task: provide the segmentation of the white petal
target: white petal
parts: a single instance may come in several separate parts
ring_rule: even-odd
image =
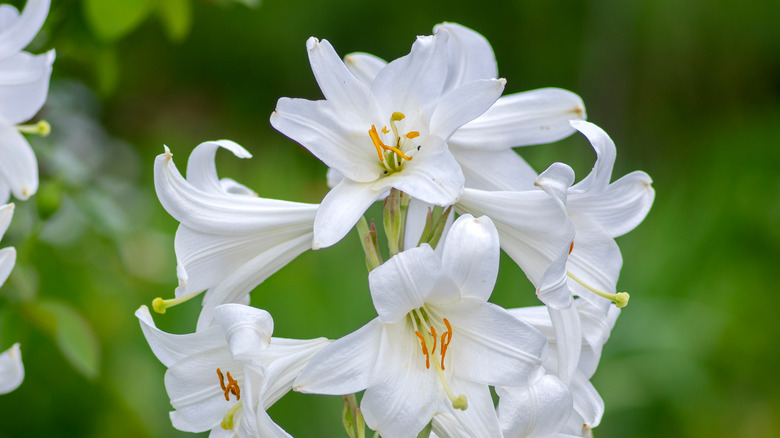
[[[498,230],[502,249],[520,266],[533,284],[538,287],[544,273],[563,251],[567,251],[574,236],[574,228],[560,202],[540,190],[517,192],[493,192],[465,189],[456,208],[459,213],[467,212],[477,216],[486,215],[491,218]]]
[[[187,356],[197,352],[227,345],[224,336],[220,327],[214,326],[204,331],[182,335],[170,334],[158,329],[155,325],[147,306],[141,306],[135,313],[141,324],[141,328],[150,347],[159,360],[168,367]]]
[[[525,160],[512,149],[498,150],[483,150],[468,148],[462,148],[451,146],[450,150],[460,165],[465,177],[465,186],[472,189],[503,191],[521,191],[533,189],[534,181],[538,175]]]
[[[576,233],[571,252],[568,259],[567,270],[592,287],[607,293],[615,293],[617,282],[622,265],[622,258],[618,246],[612,237],[607,234],[601,227],[588,217],[578,213],[571,213],[570,216],[575,227]],[[605,299],[587,290],[572,279],[569,279],[569,284],[578,295],[597,305]]]
[[[445,22],[434,27],[434,34],[443,28],[449,33],[448,46],[448,74],[445,86],[445,91],[471,81],[483,79],[493,79],[498,77],[498,71],[495,56],[489,43],[485,37],[471,29],[456,23]]]
[[[610,184],[605,191],[598,196],[584,196],[572,195],[567,205],[570,211],[577,211],[592,218],[612,237],[618,237],[632,230],[643,220],[649,211],[654,199],[655,192],[651,185],[652,180],[645,172],[635,171]]]
[[[293,383],[301,373],[303,369],[320,350],[333,342],[324,338],[305,340],[278,338],[272,338],[270,346],[262,351],[261,355],[264,361],[271,364],[266,366],[267,379],[263,382],[262,393],[263,405],[268,408],[293,388]],[[373,367],[372,362],[368,368]]]
[[[424,367],[425,359],[419,347],[418,341],[413,336],[407,319],[400,323],[384,325],[378,357],[372,374],[370,386],[366,390],[361,402],[361,408],[367,425],[372,429],[387,437],[414,438],[430,420],[438,407],[443,395],[440,382],[436,373]]]
[[[442,258],[442,266],[458,287],[462,296],[474,297],[486,302],[492,293],[499,270],[500,249],[498,232],[490,219],[486,216],[475,218],[467,213],[455,221],[446,238]]]
[[[394,187],[426,203],[442,206],[447,206],[455,203],[460,195],[464,184],[464,177],[459,165],[451,153],[443,146],[443,142],[436,137],[429,137],[430,142],[423,145],[422,153],[418,153],[413,160],[406,163],[403,170],[383,179]],[[440,143],[441,147],[434,143]]]
[[[45,102],[48,92],[49,80],[55,55],[53,50],[44,54],[36,56],[23,52],[18,53],[6,59],[0,59],[0,117],[4,117],[10,124],[18,124],[30,119],[38,112]]]
[[[169,214],[186,226],[202,232],[226,235],[239,235],[256,232],[266,232],[270,235],[294,228],[299,229],[312,222],[317,209],[317,205],[238,195],[227,196],[214,194],[195,188],[181,176],[172,160],[172,154],[166,149],[166,153],[159,155],[155,161],[155,187],[160,201]]]
[[[554,436],[568,420],[571,415],[573,405],[572,396],[565,384],[555,377],[550,375],[546,375],[528,387],[519,387],[497,388],[500,398],[498,409],[498,413],[503,433],[505,438],[542,438]]]
[[[225,376],[229,371],[232,378],[237,380],[242,393],[243,410],[252,408],[254,400],[247,398],[245,392],[247,388],[244,381],[244,368],[242,363],[231,359],[227,347],[202,351],[189,355],[176,362],[165,374],[165,386],[175,411],[170,414],[174,427],[182,431],[197,432],[209,430],[220,423],[227,412],[237,403],[235,398],[231,393],[229,401],[225,400],[224,391],[220,386],[219,380],[216,370],[219,369]],[[236,417],[244,413],[239,411]]]
[[[24,377],[24,371],[20,348],[20,344],[16,343],[11,348],[0,354],[0,394],[5,394],[12,391],[22,384]]]
[[[564,383],[569,384],[578,366],[582,345],[582,330],[579,316],[576,306],[571,305],[567,308],[557,309],[547,306],[555,333],[555,339],[558,357],[558,376]]]
[[[211,325],[213,309],[217,306],[226,303],[241,303],[248,304],[250,292],[266,279],[309,248],[312,237],[310,233],[282,243],[260,253],[242,264],[214,287],[208,290],[203,301],[203,307],[197,323],[198,330]]]
[[[438,436],[453,438],[500,437],[501,435],[498,419],[491,394],[488,385],[473,382],[453,376],[450,380],[453,392],[457,394],[465,394],[468,402],[468,407],[465,411],[455,410],[444,413],[437,413],[433,419],[433,432]]]
[[[222,329],[228,344],[232,357],[245,363],[260,366],[263,364],[256,358],[259,352],[270,344],[273,331],[273,320],[270,314],[265,310],[240,304],[231,303],[218,306],[214,309],[214,318]]]
[[[0,249],[0,287],[6,281],[12,270],[15,264],[16,258],[16,252],[15,248],[11,247]]]
[[[331,343],[316,354],[305,367],[294,383],[294,390],[299,392],[338,395],[354,393],[362,390],[368,387],[373,369],[377,361],[383,324],[376,318],[358,330]]]
[[[387,65],[386,61],[371,54],[365,53],[352,53],[344,57],[344,63],[352,74],[361,82],[367,86],[370,87],[379,71]]]
[[[353,227],[373,202],[377,200],[385,191],[376,192],[371,185],[352,181],[348,179],[344,179],[326,195],[318,209],[313,226],[314,234],[312,246],[315,250],[331,246],[341,240]]]
[[[581,120],[571,121],[571,126],[578,130],[587,137],[595,151],[597,156],[596,161],[592,170],[585,178],[571,188],[571,193],[581,193],[586,192],[591,196],[604,192],[609,184],[616,155],[616,150],[614,142],[611,139],[603,130],[594,124]]]
[[[385,118],[395,111],[399,111],[409,115],[419,113],[429,116],[432,109],[430,105],[435,103],[441,96],[447,72],[447,43],[448,35],[446,31],[442,31],[433,36],[419,36],[413,45],[410,54],[392,61],[378,73],[372,85],[371,91],[379,106],[380,114]]]
[[[0,59],[3,59],[15,53],[20,51],[28,45],[41,28],[45,20],[49,10],[50,0],[28,0],[22,13],[16,20],[14,20],[10,27],[0,30]]]
[[[584,424],[590,428],[596,427],[600,422],[604,412],[604,404],[603,400],[588,379],[581,375],[575,375],[570,384],[570,388],[574,399],[574,409],[583,419]]]
[[[435,135],[447,140],[458,128],[482,115],[500,97],[506,83],[505,79],[488,79],[486,80],[473,81],[453,89],[445,94],[440,100],[430,119],[430,135]]]
[[[381,320],[385,323],[395,323],[405,317],[410,311],[421,307],[427,302],[437,302],[441,301],[450,302],[457,300],[460,295],[457,290],[440,287],[442,268],[440,257],[427,245],[406,250],[396,255],[369,273],[369,284],[373,303]]]
[[[11,203],[0,206],[0,240],[7,230],[10,224],[12,219],[15,206],[13,203]]]
[[[514,147],[554,142],[570,135],[575,131],[568,122],[573,119],[585,119],[584,105],[580,97],[570,91],[554,88],[546,88],[500,97],[494,105],[481,116],[460,128],[449,140],[450,144],[457,147],[487,150],[499,150]]]
[[[336,108],[358,114],[364,113],[372,107],[369,98],[369,88],[361,82],[350,72],[327,40],[320,41],[312,37],[307,42],[307,48],[312,71],[325,98]]]
[[[251,158],[252,156],[248,151],[241,146],[229,140],[220,140],[218,141],[204,142],[195,147],[191,153],[188,161],[187,170],[187,182],[197,189],[215,194],[223,195],[227,194],[220,183],[215,164],[216,151],[221,147],[226,149],[233,153],[237,158]]]
[[[377,156],[376,150],[369,135],[371,127],[371,114],[362,113],[358,114],[347,112],[328,101],[310,101],[303,99],[280,98],[270,120],[272,126],[283,134],[299,143],[327,165],[335,169],[348,178],[356,181],[367,182],[374,181],[382,174],[383,168]]]
[[[436,307],[450,320],[453,336],[446,356],[450,358],[453,373],[476,382],[492,385],[524,384],[541,366],[541,354],[546,345],[546,339],[541,333],[528,324],[514,317],[504,309],[491,303],[485,303],[475,308],[460,305]]]
[[[15,127],[0,117],[0,158],[0,176],[10,188],[13,194],[17,199],[26,200],[37,191],[38,183],[38,173],[37,162],[34,152],[27,141]]]

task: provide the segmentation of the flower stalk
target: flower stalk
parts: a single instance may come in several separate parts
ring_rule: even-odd
[[[378,247],[376,227],[372,218],[370,225],[366,221],[365,217],[361,217],[356,226],[366,258],[366,264],[369,272],[381,265],[383,262],[381,254]]]

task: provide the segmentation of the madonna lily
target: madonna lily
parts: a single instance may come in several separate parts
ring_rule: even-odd
[[[266,311],[238,304],[226,304],[215,308],[214,315],[217,323],[199,332],[182,335],[170,334],[157,329],[147,308],[143,305],[136,313],[147,341],[158,359],[169,368],[165,376],[165,385],[175,411],[171,412],[172,425],[181,431],[196,432],[211,430],[210,437],[290,437],[287,433],[270,419],[266,410],[291,389],[292,382],[308,360],[329,342],[325,339],[301,340],[272,338],[273,320]]]
[[[500,432],[488,385],[524,384],[539,368],[540,356],[545,346],[544,337],[529,325],[511,316],[506,310],[487,301],[492,291],[498,270],[499,253],[498,236],[490,218],[464,215],[455,222],[447,235],[441,257],[427,245],[403,251],[370,272],[369,281],[373,302],[379,316],[357,331],[334,342],[315,356],[295,382],[294,389],[305,393],[348,394],[365,390],[360,406],[367,425],[387,437],[414,437],[432,418],[436,412],[449,412],[457,418],[465,414],[489,436],[498,436]]]
[[[188,163],[186,181],[179,173],[167,148],[155,161],[155,187],[162,206],[181,224],[176,234],[175,246],[178,263],[179,284],[175,300],[157,300],[155,306],[159,310],[193,297],[208,289],[203,302],[204,309],[199,319],[198,328],[203,328],[211,323],[213,308],[226,302],[243,302],[257,285],[302,253],[311,247],[312,227],[318,206],[314,205],[258,197],[254,192],[230,179],[218,179],[214,161],[218,148],[225,148],[240,158],[250,158],[251,154],[234,142],[222,140],[202,143],[193,150]]]
[[[465,187],[487,190],[513,190],[519,186],[530,190],[537,175],[529,165],[513,151],[512,147],[549,143],[565,138],[575,132],[568,120],[585,118],[584,105],[580,97],[569,91],[556,88],[544,88],[500,97],[485,113],[458,128],[447,141],[450,151],[458,162],[465,176]],[[444,23],[434,27],[434,33],[445,29],[448,33],[448,67],[444,86],[445,92],[473,81],[492,79],[498,77],[498,69],[493,51],[488,41],[477,32],[456,23]],[[355,53],[346,56],[344,61],[347,67],[358,80],[370,87],[381,69],[387,64],[384,60],[365,53]]]
[[[344,236],[373,202],[394,188],[426,203],[442,206],[451,205],[457,200],[464,183],[464,177],[457,162],[447,147],[446,140],[460,127],[484,113],[500,95],[506,82],[502,79],[482,78],[447,86],[450,35],[447,29],[439,29],[434,36],[418,37],[409,54],[380,68],[369,85],[351,73],[327,40],[308,39],[307,46],[311,68],[326,100],[311,101],[302,99],[280,98],[270,123],[283,134],[300,143],[338,174],[338,182],[323,200],[314,223],[314,249],[333,245]]]
[[[35,56],[22,51],[39,31],[48,13],[50,0],[29,0],[22,14],[10,5],[0,5],[0,202],[6,202],[11,192],[18,199],[26,199],[37,191],[38,175],[36,156],[27,141],[20,132],[46,134],[49,126],[44,123],[32,126],[17,125],[33,117],[40,109],[45,102],[48,91],[49,80],[55,55],[53,50],[41,55]]]
[[[571,380],[565,385],[570,393],[571,416],[558,417],[558,427],[555,431],[578,436],[590,436],[590,430],[599,424],[604,411],[604,402],[589,380],[594,374],[601,356],[601,352],[620,313],[620,309],[614,306],[609,307],[606,313],[599,307],[584,299],[577,299],[574,306],[582,323],[582,352],[577,363]],[[543,424],[550,410],[539,409],[546,398],[536,398],[541,403],[529,405],[527,394],[529,390],[525,388],[504,388],[500,391],[499,416],[506,437],[525,436],[519,433],[527,424]],[[547,336],[550,348],[543,362],[547,379],[552,379],[559,368],[558,362],[564,359],[559,355],[562,346],[557,337],[548,309],[542,306],[508,310],[516,317],[531,324]],[[562,390],[558,389],[545,392],[548,396]],[[559,409],[564,405],[559,404]]]

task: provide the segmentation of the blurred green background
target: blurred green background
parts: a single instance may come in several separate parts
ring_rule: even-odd
[[[589,120],[605,128],[619,147],[613,179],[640,168],[653,176],[657,199],[645,223],[619,240],[625,263],[618,288],[631,292],[631,302],[618,321],[593,381],[607,406],[597,437],[720,436],[780,437],[779,319],[774,312],[780,241],[780,1],[682,0],[536,2],[532,1],[397,1],[393,2],[269,0],[254,8],[230,1],[176,0],[54,0],[46,26],[27,51],[57,50],[49,100],[41,115],[54,126],[49,138],[31,138],[41,166],[41,188],[33,200],[17,203],[16,216],[1,246],[16,246],[19,256],[13,275],[0,291],[0,351],[21,341],[27,378],[18,390],[0,397],[0,436],[154,437],[187,435],[170,427],[162,366],[147,347],[132,312],[158,296],[171,297],[176,283],[173,237],[177,224],[157,202],[152,185],[152,162],[167,143],[182,170],[189,152],[201,141],[229,138],[248,148],[255,158],[242,161],[223,153],[217,158],[220,174],[241,181],[263,196],[318,203],[327,191],[324,164],[271,128],[267,120],[279,96],[321,98],[308,64],[304,43],[310,35],[328,39],[341,55],[364,50],[389,60],[407,54],[416,34],[430,34],[434,24],[452,20],[481,32],[492,44],[509,93],[550,86],[572,90],[584,98]],[[357,237],[353,234],[335,247],[304,254],[256,289],[251,302],[274,315],[277,336],[338,338],[375,317],[368,293],[365,266]],[[271,416],[296,437],[342,436],[339,398],[290,394],[271,408]],[[555,161],[571,163],[580,178],[588,173],[595,156],[585,139],[577,135],[558,143],[518,150],[539,171]],[[532,287],[509,259],[504,257],[494,301],[505,306],[536,305]],[[155,318],[162,329],[182,333],[193,330],[200,304],[191,301]]]

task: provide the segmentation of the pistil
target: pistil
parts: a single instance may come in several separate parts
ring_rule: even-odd
[[[228,410],[220,424],[221,427],[225,430],[229,430],[233,429],[234,425],[234,417],[237,412],[242,408],[244,402],[239,402]]]
[[[627,292],[621,292],[614,294],[609,293],[601,291],[591,286],[571,272],[567,270],[567,275],[575,281],[590,291],[597,295],[610,300],[614,302],[617,308],[621,308],[625,307],[628,303],[630,296]]]
[[[42,120],[37,123],[29,125],[16,125],[16,128],[19,132],[28,134],[39,135],[43,137],[48,136],[51,131],[51,126],[46,120]]]
[[[166,300],[159,297],[155,298],[152,303],[153,310],[157,313],[162,314],[166,313],[168,307],[173,307],[187,301],[201,294],[204,291],[200,291],[179,298]]]

